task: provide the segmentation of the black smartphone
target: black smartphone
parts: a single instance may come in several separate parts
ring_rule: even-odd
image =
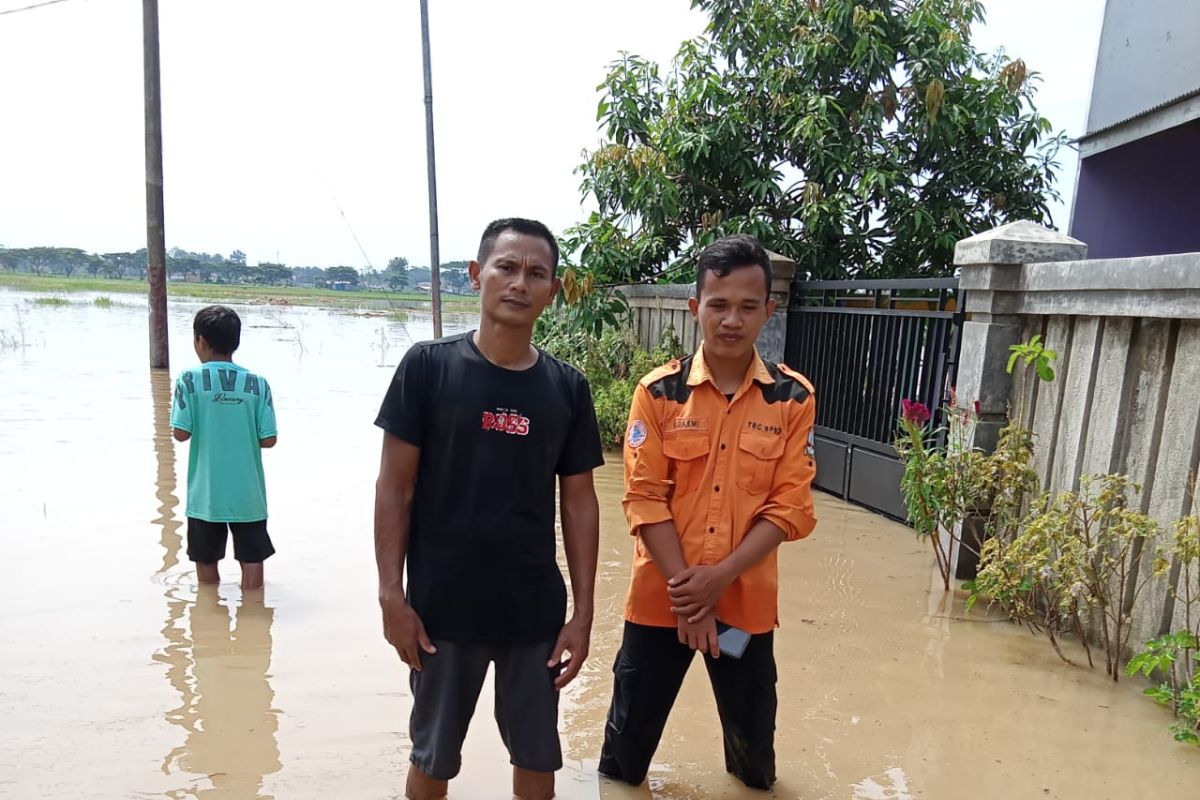
[[[737,659],[741,658],[750,641],[750,634],[743,630],[717,621],[718,643],[721,654]]]

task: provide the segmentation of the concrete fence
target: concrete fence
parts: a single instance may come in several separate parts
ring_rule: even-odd
[[[1058,352],[1055,381],[1033,386],[1032,427],[1036,435],[1035,466],[1045,489],[1074,490],[1086,474],[1125,473],[1144,486],[1140,508],[1160,522],[1164,542],[1170,542],[1172,522],[1191,511],[1190,481],[1200,461],[1200,254],[1087,261],[1085,243],[1022,221],[959,242],[956,254],[969,320],[964,324],[958,383],[960,396],[981,401],[983,419],[977,430],[977,444],[992,448],[1010,405],[1016,409],[1026,388],[1004,371],[1011,345],[1040,334],[1046,346]],[[1144,597],[1134,623],[1134,646],[1182,624],[1183,612],[1168,589],[1178,581],[1178,564],[1167,579]]]
[[[695,293],[694,284],[675,284],[671,285],[636,285],[619,287],[630,304],[632,321],[640,344],[645,349],[652,350],[658,345],[662,332],[668,328],[672,329],[686,352],[695,352],[702,340],[700,330],[688,307],[688,301]],[[760,334],[757,344],[760,353],[764,359],[778,363],[784,360],[787,310],[791,283],[797,266],[791,259],[770,252],[773,277],[771,296],[777,301],[777,310]]]

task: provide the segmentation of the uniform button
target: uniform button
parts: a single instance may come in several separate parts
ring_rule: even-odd
[[[723,442],[720,446],[721,451],[726,449],[726,446]]]
[[[719,492],[720,491],[720,487],[719,486],[715,486],[714,489],[715,492]]]
[[[709,533],[715,533],[715,527],[710,527],[709,529]]]

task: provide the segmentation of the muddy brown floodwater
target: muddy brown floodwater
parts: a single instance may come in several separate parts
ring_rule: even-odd
[[[106,309],[77,294],[66,307],[35,306],[30,295],[0,291],[0,534],[6,567],[0,594],[0,798],[388,798],[400,796],[408,750],[406,670],[382,639],[375,595],[371,516],[380,435],[371,423],[394,366],[409,343],[429,336],[429,321],[414,314],[405,322],[309,308],[239,307],[245,326],[239,360],[271,380],[277,403],[281,441],[265,458],[275,555],[267,564],[265,590],[243,593],[228,562],[220,586],[198,589],[181,540],[187,445],[173,443],[168,430],[170,379],[147,370],[146,305],[122,296]],[[948,798],[1123,798],[1200,796],[1200,750],[1171,742],[1167,714],[1141,695],[1135,679],[1113,686],[1100,673],[1061,664],[1045,643],[940,591],[929,555],[904,527],[818,494],[819,527],[809,540],[783,548],[779,660],[778,785],[769,795],[744,790],[722,772],[719,724],[701,666],[689,673],[646,788],[619,788],[595,777],[631,548],[620,514],[620,464],[612,457],[597,477],[602,507],[602,547],[592,659],[564,698],[562,728],[568,764],[558,779],[562,798]],[[451,798],[507,798],[509,768],[491,717],[487,688],[466,746],[464,775],[452,785]],[[172,364],[191,365],[190,318],[200,303],[172,304]],[[455,319],[448,328],[465,330],[471,319]]]

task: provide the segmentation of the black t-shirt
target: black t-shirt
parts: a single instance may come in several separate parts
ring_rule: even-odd
[[[469,333],[413,346],[405,355],[388,390],[375,424],[421,449],[407,556],[408,598],[432,638],[492,643],[530,643],[553,638],[564,624],[567,592],[556,560],[555,479],[592,470],[603,463],[602,447],[588,383],[580,372],[541,351],[535,366],[519,372],[492,365],[477,349]]]

